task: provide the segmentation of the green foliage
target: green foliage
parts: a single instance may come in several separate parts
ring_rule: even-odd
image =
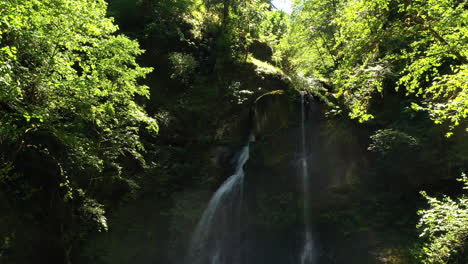
[[[428,171],[426,176],[416,164],[421,163],[437,167],[447,166],[450,175],[454,168],[464,168],[466,161],[466,156],[460,146],[464,145],[463,133],[466,129],[468,114],[467,94],[468,86],[467,64],[468,60],[468,12],[466,1],[380,0],[296,0],[286,36],[281,40],[275,55],[290,76],[299,76],[292,81],[302,87],[313,87],[311,80],[317,80],[326,85],[321,89],[315,89],[332,103],[346,109],[350,117],[363,122],[376,118],[370,125],[376,125],[380,128],[370,137],[371,141],[368,150],[378,155],[374,168],[381,183],[391,177],[387,185],[401,181],[402,186],[430,178],[432,173],[439,174],[438,170]],[[424,230],[422,235],[428,239],[424,259],[424,263],[462,263],[454,257],[454,252],[461,252],[466,244],[467,209],[465,195],[456,200],[447,197],[441,200],[430,197],[424,194],[432,208],[420,212],[422,217],[419,226]],[[436,124],[443,124],[448,136],[455,134],[455,140],[443,143],[433,140],[434,135],[440,132],[420,119],[425,117],[421,111],[425,111]],[[449,156],[443,158],[444,148],[434,149],[438,144],[447,146]]]
[[[240,105],[246,102],[250,97],[253,93],[252,91],[248,90],[242,90],[241,87],[241,83],[239,82],[233,82],[228,86],[228,90],[231,92],[231,102]]]
[[[298,7],[293,13],[289,34],[280,45],[283,56],[287,56],[294,70],[302,75],[328,79],[333,88],[334,95],[341,99],[350,110],[350,117],[365,121],[375,117],[369,110],[375,98],[383,96],[384,90],[389,88],[403,90],[409,98],[413,98],[415,108],[428,111],[436,123],[447,123],[452,130],[468,117],[467,90],[467,64],[468,55],[467,28],[468,14],[466,1],[429,1],[375,0],[343,1],[331,0],[324,1],[308,0],[296,1]]]
[[[287,20],[288,16],[280,11],[274,10],[259,10],[262,12],[259,12],[262,16],[260,20],[260,24],[256,27],[258,31],[256,37],[262,42],[267,43],[271,47],[275,48],[279,43],[281,39],[287,31]]]
[[[370,138],[372,141],[368,148],[369,151],[377,153],[383,156],[393,153],[397,154],[406,152],[416,148],[419,145],[417,140],[413,137],[403,132],[392,129],[382,129],[384,130],[379,130],[373,135]]]
[[[212,16],[206,15],[207,19],[205,19],[206,29],[207,34],[211,34],[215,36],[215,47],[217,54],[217,64],[234,61],[246,61],[249,47],[256,39],[272,44],[278,41],[279,35],[275,34],[284,32],[284,16],[277,11],[271,10],[271,4],[265,0],[250,0],[246,1],[232,0],[220,0],[216,1],[204,1],[206,6],[206,12]]]
[[[171,74],[171,78],[180,80],[182,82],[187,84],[193,77],[195,71],[198,66],[198,62],[196,60],[192,55],[176,52],[169,54],[169,59],[172,65],[173,74]]]
[[[178,0],[144,0],[140,1],[130,1],[133,5],[137,5],[139,8],[134,18],[134,22],[141,23],[141,16],[145,17],[146,23],[143,25],[144,29],[142,38],[155,40],[154,44],[160,48],[166,48],[170,47],[178,42],[190,42],[190,31],[186,29],[191,26],[190,25],[194,27],[194,34],[197,30],[196,28],[200,22],[201,18],[198,17],[199,13],[198,7],[201,5],[200,1]],[[120,9],[118,13],[122,16],[127,15],[127,9],[123,6],[116,3],[114,9]]]
[[[250,55],[248,57],[248,62],[254,64],[256,68],[255,72],[256,71],[259,74],[265,74],[274,75],[285,76],[285,75],[282,70],[268,63],[257,59]]]
[[[465,194],[455,200],[445,195],[442,199],[435,198],[430,196],[425,192],[420,192],[428,200],[429,208],[424,210],[419,211],[420,219],[418,226],[422,231],[419,236],[427,238],[427,242],[422,249],[423,253],[422,259],[424,263],[436,264],[455,263],[463,263],[456,261],[457,255],[465,249],[468,236],[468,198]],[[464,189],[468,189],[468,180],[463,173],[460,181],[463,181],[465,186]]]
[[[104,206],[96,201],[92,199],[87,198],[84,202],[82,207],[80,208],[81,212],[81,214],[88,222],[88,226],[95,226],[98,231],[107,231],[108,229],[107,219],[105,215],[105,213]]]
[[[0,2],[0,149],[0,161],[10,166],[0,168],[0,188],[16,208],[30,208],[30,219],[46,224],[62,236],[67,248],[86,235],[87,226],[95,223],[98,230],[107,230],[104,206],[93,197],[105,198],[108,193],[96,190],[111,178],[116,179],[127,177],[124,172],[126,159],[132,159],[144,166],[142,155],[144,149],[139,134],[145,129],[151,133],[157,133],[158,127],[155,120],[146,114],[142,107],[135,102],[135,97],[149,98],[148,86],[138,84],[138,80],[146,76],[153,69],[139,66],[135,59],[143,53],[137,42],[115,33],[118,29],[111,18],[106,17],[106,4],[104,0],[9,0]],[[45,208],[52,219],[63,219],[60,223],[46,220],[36,208]]]
[[[118,136],[125,137],[134,149],[138,144],[131,136],[139,122],[145,122],[150,129],[158,130],[154,120],[146,116],[141,108],[132,100],[135,95],[148,96],[148,90],[146,86],[137,85],[136,80],[147,74],[151,69],[141,67],[136,64],[135,57],[142,53],[137,43],[122,36],[110,35],[117,29],[110,19],[105,18],[105,5],[103,1],[82,1],[78,3],[65,1],[27,1],[20,4],[15,1],[5,2],[2,17],[6,17],[1,24],[2,37],[1,41],[2,50],[14,51],[14,56],[6,54],[11,59],[3,60],[1,68],[9,69],[2,74],[4,81],[1,85],[1,104],[12,111],[2,114],[2,123],[14,120],[20,121],[23,116],[27,123],[16,132],[24,133],[30,129],[37,129],[43,127],[55,130],[66,142],[69,136],[80,137],[70,132],[69,126],[81,127],[85,125],[91,125],[100,132],[103,140]]]
[[[334,24],[333,20],[336,13],[335,1],[297,1],[296,5],[301,7],[294,9],[289,26],[288,34],[282,40],[277,51],[277,57],[286,56],[294,70],[300,75],[309,77],[322,78],[334,64],[334,56],[329,48],[333,47],[335,41],[333,36]]]

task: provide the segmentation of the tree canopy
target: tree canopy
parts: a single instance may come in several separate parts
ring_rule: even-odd
[[[338,222],[347,235],[356,232],[381,232],[379,225],[410,228],[415,241],[419,231],[421,240],[405,252],[413,254],[409,259],[426,263],[465,263],[468,231],[467,196],[447,182],[465,170],[468,159],[468,37],[468,2],[464,0],[293,0],[292,14],[276,10],[270,0],[0,0],[0,212],[0,263],[30,263],[33,256],[41,260],[69,264],[79,259],[86,263],[113,263],[118,257],[82,250],[90,237],[112,229],[111,221],[130,199],[140,199],[136,210],[157,211],[158,224],[174,221],[166,226],[168,230],[137,230],[149,241],[158,236],[178,237],[160,248],[169,251],[185,247],[189,229],[206,194],[222,182],[231,165],[229,161],[252,129],[258,134],[250,150],[262,158],[250,162],[256,171],[283,163],[289,172],[296,154],[288,152],[299,126],[299,109],[303,110],[303,122],[314,120],[318,133],[306,124],[304,133],[313,133],[314,152],[334,155],[308,173],[323,171],[340,179],[329,188],[333,201],[327,201],[317,221],[325,215],[328,229]],[[261,182],[276,192],[271,194],[261,191],[250,197],[259,209],[251,228],[290,228],[298,223],[294,194],[271,178],[246,180],[246,185]],[[147,226],[147,214],[131,215],[123,225],[116,216],[115,226],[126,229],[141,217]],[[408,196],[411,201],[396,209],[380,209],[396,201],[399,207]],[[428,207],[417,214],[413,203]],[[316,159],[319,154],[314,153],[303,160]],[[404,209],[405,216],[394,221]],[[287,152],[276,155],[276,148]],[[448,190],[452,196],[439,195]],[[270,110],[279,117],[270,118]],[[136,261],[130,253],[127,261]],[[192,187],[194,192],[183,192]]]
[[[107,5],[104,0],[0,0],[0,125],[0,184],[2,192],[9,194],[6,201],[9,205],[36,206],[38,202],[41,208],[31,209],[34,220],[47,226],[57,225],[52,232],[60,235],[67,245],[73,245],[89,227],[79,224],[88,221],[101,230],[107,228],[106,220],[100,198],[105,197],[95,188],[110,179],[124,179],[130,176],[124,173],[123,157],[131,157],[144,165],[142,154],[144,148],[140,139],[142,128],[156,133],[158,129],[155,119],[147,115],[135,99],[149,97],[149,89],[138,81],[153,69],[139,66],[135,59],[143,52],[136,41],[131,40],[124,36],[115,34],[118,28],[106,14]],[[70,230],[64,233],[63,225],[79,225],[82,233]],[[50,203],[52,208],[46,212],[51,215],[44,217],[40,209]],[[72,252],[67,248],[64,254],[65,259]],[[78,220],[62,221],[69,218]],[[12,226],[11,234],[16,232]]]
[[[420,1],[370,0],[354,1],[330,0],[324,1],[304,0],[297,1],[291,24],[289,37],[284,40],[283,47],[284,52],[289,54],[292,66],[301,74],[309,77],[324,78],[333,88],[332,92],[344,101],[351,111],[349,116],[365,121],[373,118],[373,113],[369,109],[373,98],[383,95],[383,89],[396,89],[402,91],[410,98],[414,98],[412,107],[417,110],[427,110],[436,123],[446,123],[452,128],[457,126],[467,118],[467,83],[468,33],[467,28],[468,14],[466,1]]]

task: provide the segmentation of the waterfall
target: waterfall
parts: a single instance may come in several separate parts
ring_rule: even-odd
[[[310,264],[315,263],[316,254],[311,225],[310,209],[310,176],[308,170],[306,142],[305,115],[305,92],[301,92],[301,153],[300,164],[301,168],[300,173],[302,184],[303,206],[303,222],[304,220],[303,246],[300,258],[300,264]]]
[[[252,135],[247,143],[241,150],[236,161],[236,166],[234,174],[227,179],[213,195],[198,224],[193,235],[186,264],[219,264],[240,263],[242,260],[242,225],[243,199],[244,171],[243,167],[249,158],[249,143],[254,140]]]
[[[262,245],[251,244],[246,248],[247,235],[245,218],[246,214],[244,203],[244,166],[249,158],[249,146],[254,137],[250,137],[249,142],[239,151],[235,164],[235,171],[219,188],[213,195],[201,217],[193,234],[185,264],[232,264],[253,263],[256,258],[253,252],[263,254],[254,250],[263,248]],[[301,243],[293,258],[301,264],[317,264],[317,250],[316,241],[311,223],[311,195],[310,191],[311,174],[309,173],[308,150],[307,146],[308,142],[306,123],[306,94],[301,92],[301,117],[299,146],[299,167],[298,174],[301,185],[301,195],[303,206],[303,226]],[[258,259],[263,259],[262,255]]]

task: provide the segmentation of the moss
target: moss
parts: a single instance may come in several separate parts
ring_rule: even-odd
[[[283,77],[287,76],[281,69],[270,64],[266,62],[254,58],[250,53],[247,59],[247,62],[254,64],[256,66],[256,70],[257,74],[277,75],[279,75]]]
[[[257,103],[257,102],[266,96],[273,95],[283,95],[286,93],[282,90],[273,90],[275,91],[268,92],[256,98],[255,103],[256,105]]]

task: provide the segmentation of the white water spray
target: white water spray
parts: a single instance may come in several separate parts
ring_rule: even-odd
[[[249,158],[249,143],[242,148],[237,160],[235,172],[225,181],[215,193],[211,199],[200,220],[193,235],[186,264],[219,264],[240,263],[242,258],[242,220],[243,204],[244,166]],[[253,136],[251,136],[249,142],[253,141]]]

